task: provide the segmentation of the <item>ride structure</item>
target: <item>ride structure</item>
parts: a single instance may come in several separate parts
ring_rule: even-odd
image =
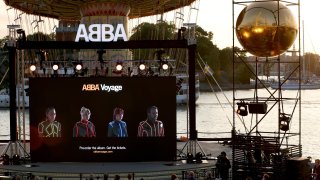
[[[104,1],[42,1],[36,5],[33,1],[27,1],[5,0],[6,4],[22,12],[16,16],[17,22],[21,21],[23,14],[32,14],[36,18],[31,23],[33,29],[39,30],[44,18],[54,18],[59,20],[59,27],[50,28],[55,30],[55,41],[39,41],[44,39],[38,39],[35,41],[26,40],[26,33],[30,30],[29,27],[25,30],[21,28],[10,30],[15,33],[18,33],[18,37],[13,40],[9,49],[10,69],[17,70],[17,76],[12,76],[10,83],[10,98],[15,98],[14,89],[22,84],[25,77],[42,75],[41,71],[45,77],[59,77],[58,73],[61,69],[54,69],[49,66],[58,63],[66,67],[70,64],[74,65],[80,61],[85,70],[79,73],[74,69],[73,73],[77,76],[83,76],[101,75],[103,71],[105,76],[130,76],[134,67],[133,62],[138,60],[132,60],[131,49],[164,49],[169,54],[180,54],[187,62],[189,90],[188,95],[188,122],[189,132],[188,153],[196,154],[197,150],[197,138],[195,108],[195,57],[196,43],[194,33],[195,24],[179,29],[177,36],[177,40],[127,40],[123,37],[116,42],[84,42],[81,40],[78,42],[73,42],[77,37],[76,27],[83,25],[88,28],[91,24],[123,24],[122,34],[129,34],[128,29],[128,19],[133,19],[153,15],[161,14],[161,19],[163,13],[189,5],[196,0],[179,1],[175,0],[165,1],[154,1],[148,0],[136,2],[131,0],[118,2],[108,0]],[[10,103],[10,120],[11,134],[16,134],[17,120],[13,114],[16,114],[15,103]],[[28,67],[34,63],[37,64],[35,73],[30,71]],[[24,118],[24,110],[18,108],[19,117]],[[118,64],[122,64],[122,69],[121,73],[115,71]],[[19,141],[21,132],[18,137],[16,136],[11,137],[11,141]],[[156,61],[162,63],[164,59],[158,58]],[[187,30],[188,36],[183,34]],[[176,49],[185,49],[177,52]],[[64,74],[68,75],[69,69]],[[14,81],[17,77],[18,81]],[[92,36],[93,39],[97,36]]]
[[[302,154],[301,135],[301,88],[297,89],[295,95],[286,94],[281,87],[284,83],[281,79],[281,71],[285,65],[290,64],[291,70],[291,75],[295,73],[301,77],[301,72],[300,67],[301,61],[300,46],[300,1],[289,2],[285,1],[241,1],[233,0],[233,49],[234,53],[233,60],[234,83],[240,83],[235,81],[240,65],[255,78],[255,88],[253,92],[253,97],[238,97],[235,88],[233,88],[233,102],[234,108],[232,142],[233,146],[232,165],[233,179],[244,179],[247,177],[262,177],[263,174],[268,174],[273,179],[288,179],[300,177],[307,178],[308,174],[306,168],[300,168],[307,163],[306,159],[301,158]],[[259,79],[258,66],[270,67],[270,64],[277,68],[278,84],[278,88],[274,90],[270,90],[263,80]],[[286,61],[281,58],[281,54],[294,51],[297,55],[296,59],[290,61]],[[234,17],[234,10],[240,7],[244,7],[236,20]],[[245,58],[247,52],[255,56],[255,61],[247,61]],[[236,38],[236,37],[245,50],[241,51],[236,48]],[[265,123],[274,125],[272,129],[266,129]],[[298,45],[296,50],[288,50],[295,43]],[[297,18],[291,13],[290,9],[297,12]],[[264,87],[258,89],[258,85]]]

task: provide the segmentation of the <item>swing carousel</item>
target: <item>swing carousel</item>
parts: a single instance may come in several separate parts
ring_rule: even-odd
[[[9,11],[14,8],[15,13],[13,22],[19,26],[9,26],[9,33],[11,38],[20,41],[24,41],[28,34],[36,33],[43,31],[44,33],[53,32],[52,40],[69,42],[74,41],[76,34],[76,28],[81,24],[88,26],[91,24],[123,24],[124,28],[126,34],[130,34],[129,29],[129,21],[139,21],[148,16],[157,16],[156,21],[161,23],[164,19],[164,13],[171,11],[175,11],[175,25],[181,27],[184,20],[183,8],[190,5],[190,13],[198,9],[191,4],[195,2],[194,0],[138,1],[89,1],[17,1],[5,0],[6,5],[10,6]],[[81,67],[87,67],[86,72],[81,72],[88,76],[105,73],[104,76],[119,76],[131,74],[136,62],[141,63],[141,61],[132,60],[132,52],[127,48],[100,48],[96,47],[88,49],[77,47],[70,52],[69,50],[58,51],[49,46],[33,51],[27,50],[17,51],[17,74],[18,82],[17,86],[23,85],[26,77],[49,77],[57,72],[58,76],[60,74],[69,75],[69,69],[64,68],[64,73],[61,68],[54,69],[53,65],[56,63],[65,67],[69,66],[73,68],[76,62],[81,62]],[[177,62],[171,62],[166,56],[174,55],[184,59],[195,59],[192,55],[188,57],[186,50],[175,50],[175,45],[171,43],[168,44],[160,43],[160,48],[167,50],[167,52],[159,51],[156,44],[148,46],[158,50],[151,55],[152,59],[156,58],[155,65],[164,64],[157,62],[163,60],[167,63],[171,63],[171,67],[177,67]],[[196,140],[197,138],[195,127],[195,99],[194,95],[195,87],[190,86],[189,104],[190,132],[190,140]],[[178,30],[178,39],[186,40],[185,37],[194,41],[194,23],[190,23],[187,28],[182,28]],[[189,84],[195,84],[194,69],[194,65],[189,67]],[[25,128],[21,132],[17,133],[18,137],[14,136],[10,138],[12,141],[25,139]],[[25,123],[24,107],[20,107],[22,115],[17,116],[19,125]],[[48,39],[40,34],[29,37],[34,41],[43,41]],[[122,64],[122,70],[120,74],[113,70],[108,72],[107,69],[115,68],[118,64]],[[191,144],[187,152],[196,153],[196,144]],[[187,46],[177,42],[178,48]],[[44,21],[48,21],[49,27],[45,27]],[[33,64],[36,64],[33,70],[28,67]],[[165,72],[163,69],[163,73],[169,73],[169,75],[177,72]],[[188,43],[193,44],[196,42],[192,41]],[[195,47],[191,46],[194,53]],[[21,117],[24,122],[19,122]],[[60,21],[56,26],[56,20]],[[183,34],[187,31],[188,35]],[[161,69],[157,67],[160,73]],[[16,126],[11,124],[11,127]],[[142,45],[146,47],[149,45]],[[26,92],[21,91],[22,94]]]

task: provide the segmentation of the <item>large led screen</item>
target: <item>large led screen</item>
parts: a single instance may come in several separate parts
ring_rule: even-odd
[[[119,161],[161,161],[174,160],[176,155],[176,86],[175,77],[114,77],[92,78],[30,78],[30,141],[31,146],[30,150],[32,162],[85,162],[89,161],[94,162]]]

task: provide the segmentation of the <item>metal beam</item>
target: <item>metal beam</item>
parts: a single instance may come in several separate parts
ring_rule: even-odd
[[[188,45],[187,40],[133,40],[132,41],[128,41],[106,42],[84,42],[62,41],[18,41],[17,44],[17,49],[137,49],[160,48],[188,48]]]

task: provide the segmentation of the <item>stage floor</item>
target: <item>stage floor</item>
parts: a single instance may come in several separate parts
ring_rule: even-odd
[[[196,177],[204,177],[206,172],[208,171],[214,174],[214,169],[216,160],[205,160],[201,163],[185,163],[183,159],[182,161],[166,162],[121,162],[99,163],[74,162],[70,163],[65,163],[61,162],[57,163],[37,163],[17,165],[4,165],[0,166],[0,172],[4,175],[11,179],[14,176],[18,175],[24,179],[30,179],[31,174],[39,177],[39,179],[46,179],[51,176],[54,179],[66,179],[70,180],[75,179],[90,179],[91,176],[95,179],[103,179],[104,174],[109,174],[109,179],[113,179],[115,175],[120,175],[120,177],[124,179],[129,174],[140,180],[142,177],[144,180],[153,179],[161,180],[164,179],[169,179],[172,174],[176,174],[179,179],[186,177],[188,172],[192,171],[196,173]]]
[[[154,172],[165,171],[170,171],[174,170],[176,171],[189,169],[208,168],[213,167],[215,163],[215,160],[205,160],[201,163],[187,163],[182,161],[166,162],[115,162],[105,163],[78,162],[74,162],[42,163],[33,163],[18,165],[4,165],[0,166],[0,169],[10,171],[33,172],[54,172],[63,174],[66,173],[78,174],[83,173],[87,174],[94,173],[133,173],[131,172],[140,173]]]
[[[32,163],[28,162],[18,165],[0,165],[0,171],[3,175],[8,174],[13,175],[21,173],[27,174],[31,173],[40,177],[40,180],[50,176],[55,178],[53,179],[65,179],[66,175],[70,179],[78,179],[81,177],[85,179],[92,175],[96,177],[102,178],[105,173],[109,174],[109,177],[113,177],[117,174],[123,178],[128,174],[135,174],[135,179],[145,178],[143,179],[169,179],[171,174],[177,174],[180,179],[183,175],[183,172],[188,171],[194,171],[197,173],[208,171],[212,171],[215,166],[216,161],[214,158],[219,155],[221,151],[225,151],[231,157],[231,149],[228,145],[224,145],[214,142],[198,142],[204,152],[208,155],[209,159],[203,160],[203,163],[186,163],[186,160],[182,160],[167,162],[117,162],[45,162]],[[177,149],[181,151],[187,142],[177,142]],[[188,149],[185,147],[184,151]]]

